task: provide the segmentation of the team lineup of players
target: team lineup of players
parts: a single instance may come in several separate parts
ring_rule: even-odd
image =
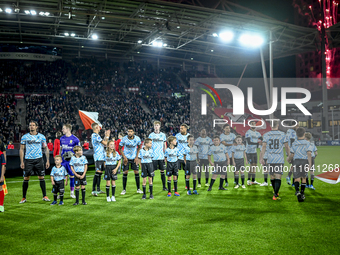
[[[230,131],[230,125],[224,125],[222,135],[211,138],[207,136],[205,128],[201,131],[200,136],[195,140],[193,136],[188,133],[188,127],[185,123],[180,126],[180,132],[175,136],[166,137],[164,133],[160,131],[161,123],[155,120],[154,131],[144,141],[144,147],[141,146],[141,140],[134,132],[133,128],[128,128],[128,134],[121,138],[117,152],[115,141],[110,139],[110,130],[106,130],[103,138],[99,135],[100,127],[96,122],[92,124],[93,133],[91,137],[94,152],[95,172],[91,193],[94,197],[104,192],[99,188],[103,173],[106,184],[106,196],[108,202],[116,201],[115,195],[117,175],[122,167],[123,177],[123,189],[120,195],[125,195],[129,168],[134,170],[137,193],[143,194],[141,199],[146,199],[146,184],[149,183],[150,199],[153,199],[153,179],[155,170],[160,170],[163,189],[170,198],[174,190],[174,196],[180,196],[177,183],[179,170],[184,170],[187,195],[198,195],[197,188],[201,187],[202,172],[204,174],[207,191],[211,191],[216,179],[220,176],[219,190],[226,190],[225,186],[229,186],[227,177],[228,169],[234,173],[234,189],[245,188],[245,172],[248,172],[247,185],[253,185],[268,186],[268,174],[273,188],[273,200],[280,200],[279,193],[285,160],[283,148],[285,147],[287,162],[291,164],[290,170],[286,183],[291,184],[290,177],[293,173],[293,184],[298,201],[302,203],[305,199],[305,192],[306,185],[313,189],[314,173],[314,160],[317,154],[316,146],[311,141],[311,133],[305,133],[305,129],[297,126],[285,133],[279,130],[279,121],[272,122],[272,130],[262,135],[256,131],[256,122],[250,122],[250,128],[245,135],[245,146],[241,136],[237,136]],[[64,192],[69,178],[71,197],[76,199],[74,205],[78,205],[80,189],[82,194],[82,204],[86,205],[85,197],[86,175],[88,162],[82,151],[78,138],[71,134],[72,126],[65,123],[62,130],[64,136],[60,138],[60,154],[54,157],[55,164],[50,174],[53,187],[52,191],[54,196],[51,206],[57,204],[57,199],[60,199],[59,205],[63,205]],[[39,179],[44,201],[50,201],[46,194],[45,171],[50,166],[48,149],[45,136],[37,132],[38,124],[32,120],[29,124],[30,132],[24,135],[21,140],[20,154],[21,166],[24,172],[23,191],[23,197],[20,203],[25,203],[30,175],[37,174]],[[261,144],[260,162],[263,166],[264,182],[261,184],[255,180],[258,160],[257,149]],[[140,187],[139,165],[141,165],[142,191]],[[307,184],[309,170],[311,174],[311,185]],[[46,156],[46,165],[43,159],[43,148]],[[249,164],[249,171],[245,171],[245,164]],[[190,180],[192,176],[192,192],[190,186]],[[209,184],[209,176],[210,172],[212,176]],[[171,187],[172,180],[174,186],[173,191]]]

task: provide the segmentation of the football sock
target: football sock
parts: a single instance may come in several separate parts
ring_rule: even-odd
[[[60,202],[63,202],[64,197],[64,193],[59,193],[60,195]],[[56,201],[56,200],[55,199],[55,201]]]
[[[79,189],[76,189],[76,203],[79,203]]]
[[[309,185],[309,178],[307,176],[306,181],[306,185],[310,186]]]
[[[220,182],[219,187],[222,188],[223,186],[224,181],[225,179],[220,178]]]
[[[57,201],[57,194],[53,194],[54,198],[54,201]]]
[[[235,174],[235,184],[238,185],[239,181],[239,175],[237,174]]]
[[[301,183],[301,192],[303,195],[305,190],[306,184],[307,183]]]
[[[255,182],[255,173],[252,173],[252,182]]]
[[[249,173],[248,173],[248,179],[250,182],[251,176],[253,174]]]
[[[108,198],[110,195],[109,196],[110,186],[106,185],[106,194]]]
[[[275,179],[271,179],[271,183],[274,190],[275,188]]]
[[[28,186],[29,180],[24,180],[23,183],[23,198],[27,198],[26,197]]]
[[[4,190],[0,191],[0,206],[3,206],[4,202]]]
[[[245,177],[244,173],[243,175],[242,173],[241,176],[242,185],[244,185]]]
[[[115,190],[116,186],[112,186],[111,190],[112,188],[112,196],[115,196]]]
[[[97,180],[97,174],[95,174],[93,180],[93,184],[92,191],[95,191],[96,190]]]
[[[97,182],[97,190],[98,192],[101,191],[100,186],[101,179],[102,173],[98,173]]]
[[[274,191],[276,195],[280,192],[279,191],[281,184],[281,179],[275,179],[275,190]]]
[[[314,181],[314,174],[311,174],[311,185],[313,185]]]
[[[206,178],[206,183],[209,183],[209,178]]]
[[[215,179],[211,179],[210,185],[209,188],[213,188],[212,187],[215,181]]]
[[[146,185],[142,185],[143,193],[145,196],[146,194]]]
[[[264,182],[266,182],[267,184],[268,178],[268,173],[264,173]]]
[[[166,183],[165,172],[161,172],[161,178],[163,186],[163,188],[166,188],[166,184],[164,183]]]
[[[171,192],[171,180],[168,180],[167,182],[168,188],[168,192]]]
[[[205,175],[206,181],[207,184],[209,181],[209,169],[207,165]]]
[[[174,184],[175,192],[177,192],[177,180],[174,180]],[[170,190],[169,192],[171,192]]]
[[[140,178],[139,174],[135,174],[135,178],[137,189],[140,189]]]
[[[124,172],[123,177],[123,190],[126,190],[127,178],[128,174],[125,174]]]
[[[46,186],[45,179],[40,179],[40,185],[43,195],[44,198],[46,195]]]
[[[295,183],[295,178],[293,178],[293,182],[291,183]]]
[[[198,184],[201,184],[201,178],[196,179],[198,180]]]
[[[71,178],[70,176],[70,190],[73,191],[74,191],[75,183],[75,182],[74,178]]]
[[[149,185],[150,193],[151,196],[153,193],[153,185],[151,185],[153,184]]]
[[[224,179],[227,184],[228,182],[228,181],[227,177],[228,179],[227,174],[226,172],[225,178],[226,179]]]
[[[82,192],[82,202],[85,203],[85,193],[86,193],[85,188],[84,189],[81,189]],[[79,197],[78,197],[78,200],[79,200]],[[79,195],[78,195],[79,196]]]
[[[196,190],[196,184],[197,180],[195,179],[193,179],[193,190]]]
[[[190,188],[189,182],[189,179],[185,179],[186,181],[186,185],[188,192]]]
[[[299,192],[299,182],[294,182],[296,192]]]

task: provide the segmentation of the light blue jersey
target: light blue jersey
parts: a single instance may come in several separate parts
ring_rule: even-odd
[[[91,136],[91,140],[93,147],[94,153],[93,158],[94,156],[94,161],[104,161],[105,159],[105,152],[104,145],[100,142],[102,142],[102,139],[99,134],[95,133],[94,132]]]
[[[176,147],[172,149],[169,146],[165,151],[165,158],[167,158],[167,161],[170,162],[177,162],[178,158],[180,154],[177,147]]]
[[[244,157],[244,153],[246,149],[245,145],[243,144],[239,144],[241,145],[236,145],[232,146],[231,151],[232,149],[232,153],[234,153],[234,158],[237,159],[243,159]]]
[[[105,162],[107,163],[104,163],[108,166],[109,165],[117,165],[119,160],[121,159],[121,157],[118,152],[116,152],[116,156],[114,158],[113,153],[110,153],[109,156],[109,158],[105,152]]]
[[[234,133],[230,133],[227,135],[223,133],[220,136],[220,142],[224,141],[228,144],[232,144],[231,145],[235,143],[236,135]],[[226,146],[227,148],[229,157],[232,157],[232,146]]]
[[[197,160],[198,149],[197,146],[193,145],[192,147],[187,146],[184,148],[184,152],[183,155],[187,156],[186,157],[186,160],[192,161]]]
[[[161,132],[157,134],[153,132],[153,133],[150,134],[148,138],[152,139],[152,147],[151,147],[154,153],[153,160],[164,160],[164,142],[166,142],[166,138],[165,134]]]
[[[248,137],[249,139],[250,137],[250,142],[254,143],[258,143],[258,139],[261,138],[261,134],[257,131],[252,131],[251,129],[246,132],[245,136],[246,142]],[[252,145],[247,142],[246,149],[246,153],[257,153],[257,145]]]
[[[214,145],[210,146],[208,153],[208,155],[213,155],[214,162],[220,162],[225,161],[227,160],[226,155],[225,155],[228,151],[227,147],[222,144],[218,145],[220,146],[216,146]]]
[[[297,140],[297,138],[296,131],[293,129],[288,129],[286,134],[289,146],[290,147],[292,147],[293,142],[296,140]]]
[[[268,156],[267,163],[274,164],[282,164],[284,163],[284,159],[283,150],[284,144],[288,142],[286,134],[284,132],[277,130],[273,130],[264,134],[263,144],[264,143],[266,143],[266,152],[268,152]]]
[[[316,147],[314,142],[310,142],[310,143],[312,147],[312,157],[315,157],[315,152],[317,151],[317,147]]]
[[[141,163],[152,163],[152,160],[154,155],[153,155],[154,153],[152,149],[146,150],[144,149],[146,148],[142,148],[139,153],[138,157],[141,159]]]
[[[194,144],[198,147],[198,155],[199,159],[208,159],[208,153],[210,145],[214,144],[213,143],[211,138],[209,137],[201,138],[203,137],[198,137],[195,142]]]
[[[186,135],[181,135],[183,134],[179,133],[175,136],[177,140],[177,147],[179,152],[179,156],[178,159],[182,160],[184,159],[183,154],[185,146],[189,145],[188,144],[187,137],[191,134],[187,133]]]
[[[53,176],[54,181],[60,181],[65,179],[65,178],[68,174],[65,168],[65,167],[62,166],[58,168],[59,167],[54,166],[51,171],[50,176]]]
[[[312,152],[313,149],[311,143],[303,139],[298,139],[294,142],[293,142],[290,152],[294,154],[294,160],[297,159],[308,159],[307,153],[308,151]]]
[[[28,134],[23,135],[21,139],[21,144],[24,145],[25,145],[26,151],[25,155],[25,159],[37,159],[42,157],[42,147],[46,147],[47,145],[45,136],[39,133],[36,134],[38,135],[31,135],[30,133],[26,133]]]
[[[129,159],[135,159],[137,155],[137,146],[141,145],[141,141],[139,137],[135,135],[134,135],[133,139],[129,140],[128,136],[123,137],[120,143],[119,142],[119,146],[124,146],[124,155]]]
[[[88,162],[85,156],[84,155],[78,158],[74,156],[72,157],[70,162],[70,166],[74,166],[73,167],[75,171],[75,172],[79,172],[81,173],[85,171],[85,169],[84,169],[86,164],[88,164]]]

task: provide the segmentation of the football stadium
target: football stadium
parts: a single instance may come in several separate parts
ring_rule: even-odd
[[[211,0],[70,0],[14,1],[0,0],[0,226],[0,242],[3,254],[204,254],[340,254],[338,245],[340,202],[340,40],[338,0],[289,0],[285,1]]]

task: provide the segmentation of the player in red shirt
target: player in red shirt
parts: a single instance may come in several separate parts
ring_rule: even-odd
[[[49,144],[48,142],[47,146],[49,150],[49,151],[53,151],[53,144],[51,139],[49,139]]]
[[[54,144],[53,157],[57,156],[55,155],[60,155],[60,138],[62,135],[62,134],[59,130],[56,134],[56,139],[54,140]]]
[[[89,150],[89,142],[86,140],[85,139],[83,146],[84,150]]]
[[[6,161],[5,163],[5,158],[2,152],[0,150],[0,212],[4,212],[4,205],[3,207],[4,199],[4,195],[5,197],[4,191],[2,185],[4,185],[4,181],[5,167]]]
[[[7,145],[7,149],[14,149],[14,145],[12,141],[10,141],[8,147]]]
[[[118,138],[115,142],[115,149],[119,154],[120,156],[119,146],[119,142],[120,144],[121,140],[124,136],[124,134],[123,133],[119,133],[118,136]],[[118,171],[118,174],[120,174],[123,163],[123,157],[122,160],[121,158],[122,162]],[[122,150],[124,150],[124,146],[123,145]]]

